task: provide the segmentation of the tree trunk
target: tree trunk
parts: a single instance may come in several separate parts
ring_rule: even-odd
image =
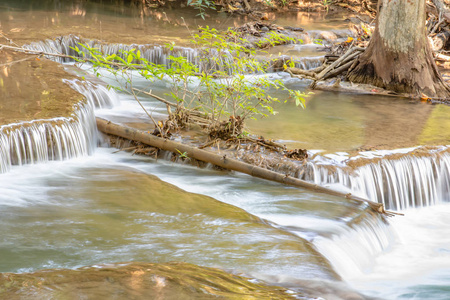
[[[348,73],[348,80],[353,82],[370,84],[400,93],[406,93],[419,95],[424,94],[430,97],[448,97],[450,93],[449,87],[444,83],[438,71],[427,39],[425,22],[426,18],[425,8],[426,0],[378,0],[378,11],[375,30],[365,52],[361,55],[356,64]]]

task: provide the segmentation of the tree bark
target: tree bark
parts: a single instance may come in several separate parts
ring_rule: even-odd
[[[427,39],[425,22],[426,18],[425,5],[427,0],[379,0],[376,27],[366,51],[362,54],[353,68],[349,70],[347,77],[349,81],[360,83],[366,83],[397,92],[419,95],[424,94],[430,97],[448,97],[450,93],[449,87],[443,82],[433,58],[429,43]]]

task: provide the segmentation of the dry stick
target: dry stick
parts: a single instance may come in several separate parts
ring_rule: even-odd
[[[428,35],[430,35],[430,36],[434,34],[435,32],[439,27],[441,25],[445,22],[445,19],[442,19],[442,17],[440,13],[439,20],[439,21],[430,32]]]
[[[151,115],[145,108],[140,101],[134,91],[132,87],[131,90],[133,96],[138,103],[144,111],[154,124],[155,126],[158,130],[162,137],[164,134],[162,130],[156,121]]]
[[[28,54],[45,55],[59,57],[65,58],[69,58],[73,59],[75,57],[71,56],[62,54],[50,53],[42,51],[32,50],[21,47],[7,46],[9,45],[0,44],[0,50],[4,48],[6,49],[15,50],[13,51],[27,52]]]
[[[435,59],[438,60],[440,60],[448,62],[450,61],[450,56],[439,53],[435,55]]]
[[[322,71],[326,68],[326,64],[324,62],[322,65],[316,68],[308,70],[310,72],[314,73],[318,73]]]
[[[335,69],[328,73],[322,78],[323,80],[340,75],[340,74],[349,69],[354,62],[354,60],[350,60],[352,61],[349,61],[345,64],[341,66],[340,67]]]
[[[244,3],[247,11],[250,11],[251,10],[251,6],[249,4],[247,0],[244,0]]]
[[[312,71],[308,70],[304,70],[299,68],[291,67],[293,68],[287,68],[286,70],[290,71],[290,73],[297,75],[304,75],[309,77],[316,78],[317,74]]]
[[[113,123],[109,121],[97,117],[96,120],[98,128],[101,132],[140,142],[163,150],[175,153],[187,153],[189,158],[210,163],[223,168],[251,175],[257,177],[311,190],[337,196],[345,197],[347,199],[362,203],[368,204],[370,208],[379,213],[391,216],[400,213],[391,212],[385,210],[383,204],[378,203],[362,198],[353,195],[349,193],[348,194],[325,187],[304,181],[293,177],[252,165],[221,155],[173,141],[155,136],[139,130],[125,126]]]
[[[450,22],[450,13],[448,9],[446,7],[442,0],[432,0],[432,2],[435,6],[437,10],[439,16],[441,19],[441,17],[448,22]]]
[[[314,80],[312,81],[317,81],[317,78],[315,77],[311,77],[307,75],[303,74],[294,74],[289,68],[285,70],[291,75],[291,77],[301,78],[300,79],[304,78]]]
[[[20,47],[19,45],[14,42],[14,41],[6,36],[0,32],[0,36],[7,40],[10,44],[14,44],[15,46]]]
[[[151,91],[149,92],[144,91],[139,89],[133,88],[133,90],[138,91],[136,92],[142,93],[149,96],[166,104],[167,105],[174,107],[178,107],[177,105],[173,103],[166,100],[165,99],[151,93]]]
[[[17,60],[2,64],[0,64],[0,67],[12,65],[16,63],[17,63],[28,60],[33,59],[35,59],[35,57],[28,57],[21,59]]]
[[[366,50],[363,48],[357,47],[353,47],[349,49],[348,49],[346,53],[342,55],[339,59],[334,62],[317,75],[318,80],[322,79],[323,76],[331,70],[338,66],[341,62],[351,55],[354,51],[362,51]]]
[[[116,151],[112,152],[114,154],[119,152],[124,151],[134,150],[138,148],[137,146],[133,146],[133,147],[122,148]]]

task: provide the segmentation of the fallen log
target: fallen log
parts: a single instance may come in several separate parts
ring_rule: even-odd
[[[354,201],[367,204],[374,211],[387,216],[391,216],[398,213],[391,212],[385,210],[383,204],[378,203],[362,198],[355,196],[350,193],[345,193],[315,184],[311,183],[283,174],[249,164],[218,154],[167,139],[158,137],[142,131],[122,125],[113,123],[107,120],[97,117],[96,120],[99,131],[152,146],[163,150],[172,152],[176,154],[183,153],[189,158],[213,164],[222,168],[247,174],[253,176],[289,185],[303,188],[314,191],[342,197]]]

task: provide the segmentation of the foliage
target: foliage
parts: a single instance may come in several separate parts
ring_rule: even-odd
[[[215,10],[215,4],[214,0],[188,0],[187,3],[187,5],[193,7],[199,11],[199,14],[196,16],[199,16],[203,19],[205,19],[206,13],[206,9],[210,9]]]
[[[262,48],[272,47],[277,45],[281,45],[291,43],[303,43],[303,41],[298,39],[294,38],[278,33],[274,31],[269,31],[265,36],[265,37],[258,41],[256,44],[257,47]]]
[[[198,33],[193,35],[192,44],[196,46],[199,61],[195,63],[179,53],[183,50],[172,43],[164,45],[170,54],[166,65],[159,65],[149,61],[141,56],[141,51],[134,49],[123,52],[119,55],[103,55],[99,50],[83,45],[91,57],[90,61],[98,72],[98,68],[104,68],[115,75],[127,76],[127,87],[132,89],[132,78],[128,75],[130,70],[137,72],[149,81],[161,80],[169,83],[171,87],[169,95],[176,104],[177,112],[188,109],[195,109],[203,111],[210,121],[209,132],[217,132],[219,126],[227,127],[227,134],[234,137],[242,134],[241,124],[248,118],[262,117],[275,114],[274,105],[281,100],[270,95],[270,90],[283,90],[292,97],[298,106],[303,106],[306,95],[299,91],[289,90],[281,80],[275,80],[268,78],[265,72],[268,68],[270,62],[257,59],[256,49],[244,47],[246,41],[236,32],[230,29],[225,32],[220,32],[216,29],[207,27],[199,29]],[[274,34],[267,38],[270,43],[280,41],[280,37]],[[85,53],[78,48],[74,48],[81,53]]]

